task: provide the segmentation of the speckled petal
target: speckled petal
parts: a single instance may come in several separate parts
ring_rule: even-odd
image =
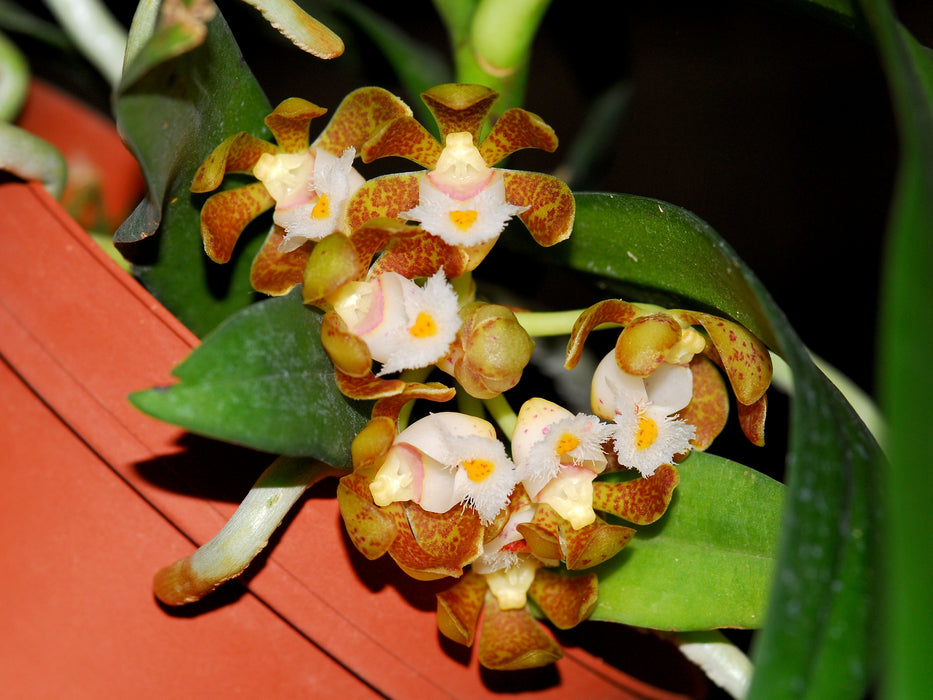
[[[743,432],[750,441],[757,446],[762,446],[765,444],[764,431],[767,408],[767,393],[750,405],[737,404],[738,419]]]
[[[583,570],[600,564],[616,555],[631,539],[635,533],[634,529],[619,525],[611,525],[597,518],[595,522],[582,528],[575,530],[567,523],[562,523],[560,530],[561,544],[563,552],[563,560],[569,570]]]
[[[420,508],[414,504],[406,504],[395,502],[381,508],[381,512],[392,520],[399,532],[389,549],[388,553],[404,572],[411,577],[423,581],[434,580],[445,577],[460,577],[463,573],[463,566],[453,566],[430,556],[419,546],[410,528],[407,512],[409,508]]]
[[[398,530],[393,521],[382,513],[373,503],[369,491],[368,480],[357,474],[351,474],[341,478],[337,488],[337,498],[341,515],[351,542],[368,559],[372,560],[384,555],[397,536]]]
[[[433,169],[439,158],[443,148],[434,136],[413,117],[401,117],[386,123],[374,133],[370,139],[361,147],[360,156],[365,164],[380,158],[392,156],[405,158],[427,169]],[[405,207],[399,211],[406,211]]]
[[[367,384],[372,374],[372,359],[367,345],[363,340],[349,331],[346,324],[336,312],[330,311],[323,316],[320,332],[322,345],[335,366],[338,373],[338,385],[342,377],[345,384],[350,385],[350,377],[363,378]]]
[[[475,142],[498,95],[495,91],[483,86],[474,84],[445,84],[433,87],[421,94],[421,98],[434,117],[441,135],[441,142],[445,140],[447,134],[459,132],[471,133]]]
[[[447,590],[437,594],[437,619],[439,631],[446,637],[464,646],[472,646],[479,618],[482,611],[487,586],[483,576],[468,571],[454,586]]]
[[[279,246],[284,238],[282,230],[274,225],[253,261],[250,274],[251,285],[256,291],[273,296],[280,296],[286,294],[303,280],[304,272],[309,256],[309,249],[303,246],[286,253],[279,252]]]
[[[356,90],[347,95],[338,107],[330,121],[312,145],[339,157],[349,147],[354,147],[358,153],[369,138],[384,124],[391,120],[411,115],[411,110],[402,100],[384,89],[375,87],[364,87]]]
[[[604,323],[610,323],[626,325],[642,314],[642,310],[633,304],[619,299],[609,299],[597,303],[584,310],[577,319],[572,328],[566,352],[565,367],[572,370],[577,364],[582,354],[584,344],[590,332]]]
[[[494,670],[520,670],[540,667],[553,663],[563,656],[559,645],[531,615],[525,608],[514,610],[501,610],[493,597],[488,594],[484,607],[483,619],[478,648],[478,660],[483,667]]]
[[[571,576],[557,574],[545,568],[539,568],[528,592],[530,596],[551,622],[559,629],[571,629],[589,617],[596,605],[598,592],[598,577],[594,574]]]
[[[593,505],[594,509],[613,514],[633,524],[646,525],[657,521],[666,511],[674,491],[679,482],[679,473],[672,464],[661,464],[651,476],[618,483],[598,481],[594,483],[594,492]]]
[[[706,450],[726,425],[729,412],[729,400],[726,386],[721,373],[709,359],[703,356],[695,356],[689,366],[693,376],[693,396],[690,403],[678,413],[678,417],[696,428],[696,436],[691,442],[693,449]]]
[[[250,173],[261,155],[265,153],[274,154],[278,149],[273,145],[246,132],[240,132],[227,138],[211,152],[199,167],[192,181],[191,191],[197,193],[212,191],[219,187],[226,173]]]
[[[293,97],[284,100],[265,118],[264,122],[272,132],[281,152],[290,153],[299,153],[309,148],[309,125],[312,120],[326,113],[327,110],[301,98]]]
[[[219,192],[208,198],[201,210],[201,234],[206,254],[216,263],[225,263],[229,261],[237,241],[243,230],[253,219],[274,206],[275,202],[262,183],[256,182],[234,189]]]
[[[457,506],[445,513],[428,512],[416,504],[410,504],[405,508],[414,539],[429,557],[450,567],[459,568],[465,567],[483,553],[484,529],[475,511]]]
[[[446,279],[455,279],[466,272],[470,261],[468,254],[460,248],[447,244],[441,239],[418,229],[414,229],[401,236],[392,239],[382,254],[370,269],[370,275],[374,277],[385,272],[396,272],[407,278],[429,277],[443,269]]]
[[[571,190],[563,181],[547,174],[503,170],[502,172],[505,180],[506,200],[509,204],[528,207],[519,217],[538,244],[547,247],[565,240],[571,235],[575,214],[575,202]]]
[[[673,316],[681,315],[681,319],[689,323],[701,325],[708,334],[717,353],[738,401],[746,405],[754,403],[765,393],[771,382],[773,368],[769,353],[763,343],[747,329],[737,323],[709,314],[680,310],[670,312]]]
[[[618,336],[615,348],[615,357],[618,365],[625,372],[636,377],[646,377],[656,370],[664,360],[668,352],[681,338],[681,327],[675,319],[664,313],[659,313],[639,317],[627,325]]]
[[[402,391],[395,395],[378,399],[374,405],[372,413],[372,417],[384,416],[396,421],[404,404],[412,400],[422,399],[437,402],[444,402],[452,400],[456,394],[455,389],[436,382],[431,382],[426,384],[408,383]]]
[[[417,204],[419,197],[419,179],[424,173],[398,173],[379,177],[369,180],[352,196],[347,205],[346,218],[348,230],[354,231],[371,220],[385,217],[396,218],[400,212],[407,211]]]
[[[558,140],[552,128],[536,115],[523,109],[513,108],[503,113],[497,120],[490,132],[479,146],[479,150],[487,165],[494,165],[516,151],[527,148],[531,148],[554,152],[558,145]]]
[[[539,504],[531,522],[517,525],[517,530],[522,534],[533,554],[540,559],[547,561],[560,561],[563,556],[561,548],[559,531],[561,519],[553,508],[546,504]]]

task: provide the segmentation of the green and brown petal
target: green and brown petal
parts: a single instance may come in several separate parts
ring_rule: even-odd
[[[558,145],[558,139],[552,128],[536,115],[520,108],[511,108],[501,115],[489,133],[478,146],[480,153],[487,165],[492,166],[518,150],[530,148],[554,152]]]
[[[758,400],[751,404],[746,405],[741,403],[737,404],[737,410],[740,427],[748,439],[756,446],[763,446],[765,442],[764,433],[765,421],[767,409],[767,394],[763,394]]]
[[[464,567],[482,553],[482,529],[477,533],[470,521],[458,526],[461,513],[459,507],[440,515],[448,519],[447,530],[454,541],[446,546],[441,542],[430,539],[426,540],[435,550],[430,553],[422,548],[412,531],[410,521],[413,517],[421,526],[430,529],[419,515],[426,513],[417,504],[396,502],[381,508],[381,512],[391,519],[398,530],[398,535],[387,552],[406,574],[417,580],[434,580],[445,577],[461,577]],[[436,522],[432,531],[437,532],[445,528]]]
[[[397,218],[400,213],[412,209],[419,202],[419,180],[425,173],[403,173],[386,175],[369,180],[360,187],[347,203],[346,220],[347,230],[355,231],[373,219],[386,218]]]
[[[310,144],[309,137],[309,127],[312,120],[326,113],[326,109],[298,97],[292,97],[284,100],[278,104],[270,114],[265,117],[264,122],[271,132],[278,146],[278,153],[299,153],[308,149]]]
[[[719,362],[725,371],[737,399],[742,404],[753,404],[764,394],[770,385],[773,369],[768,350],[756,336],[739,324],[710,314],[672,309],[669,314],[679,318],[683,324],[700,325],[706,331],[715,350],[712,359]]]
[[[347,148],[353,147],[359,154],[365,144],[383,125],[396,119],[411,116],[411,110],[402,100],[386,90],[375,87],[365,87],[353,91],[346,96],[338,107],[327,125],[311,145],[339,157]]]
[[[441,84],[422,93],[421,98],[433,116],[441,135],[441,142],[445,141],[447,134],[465,132],[471,134],[475,143],[479,138],[488,116],[495,102],[498,98],[498,93],[484,86],[473,84]]]
[[[493,596],[488,594],[485,601],[478,651],[478,660],[483,667],[494,670],[518,670],[541,667],[559,660],[563,655],[559,645],[531,615],[526,608],[514,610],[501,610]]]
[[[387,157],[401,157],[413,162],[429,170],[434,168],[444,147],[437,140],[422,124],[412,117],[403,116],[383,124],[360,149],[360,157],[364,163],[369,163],[377,159]]]
[[[674,491],[679,482],[679,473],[672,464],[661,464],[652,475],[644,478],[637,478],[623,482],[614,482],[596,481],[593,485],[594,490],[593,509],[612,514],[636,525],[647,525],[657,521],[666,512]]]
[[[362,474],[354,472],[341,478],[337,488],[337,498],[340,511],[348,536],[356,548],[369,560],[374,560],[385,554],[398,535],[398,530],[392,518],[387,516],[373,503],[369,487],[370,479]]]
[[[693,449],[706,450],[726,425],[729,413],[729,401],[727,389],[721,373],[710,359],[698,354],[689,364],[693,378],[693,395],[689,404],[677,414],[679,418],[696,428],[696,434],[691,443]]]
[[[571,235],[575,216],[575,200],[569,187],[563,181],[547,174],[518,171],[501,170],[505,181],[506,199],[512,205],[529,207],[518,216],[538,244],[547,247],[565,240]]]
[[[584,310],[577,318],[572,328],[566,351],[565,368],[570,369],[575,368],[582,354],[585,341],[590,333],[602,324],[609,323],[625,326],[645,313],[641,308],[634,304],[618,299],[609,299],[597,303]]]
[[[537,570],[534,580],[529,589],[528,594],[552,623],[559,629],[571,629],[589,617],[596,606],[598,591],[598,578],[595,573],[572,576],[559,574],[542,567]]]
[[[278,249],[285,236],[282,229],[275,224],[267,236],[251,265],[250,278],[251,286],[257,291],[272,296],[281,296],[286,294],[303,281],[304,273],[312,248],[306,245],[284,253]]]
[[[247,132],[239,132],[221,142],[205,159],[196,171],[190,190],[195,193],[211,192],[219,187],[225,175],[229,173],[251,173],[256,163],[263,154],[274,154],[279,150],[273,145]]]
[[[316,243],[306,258],[306,264],[301,273],[302,289],[302,298],[304,303],[326,309],[330,307],[328,298],[349,282],[362,279],[366,273],[368,263],[363,263],[355,247],[349,238],[341,233],[335,232]]]
[[[202,208],[200,219],[200,229],[205,252],[214,262],[225,263],[229,261],[236,244],[245,227],[254,219],[264,212],[274,207],[275,202],[262,183],[256,182],[237,188],[216,193],[207,199]]]
[[[598,517],[593,523],[576,530],[570,526],[569,522],[563,521],[560,527],[560,538],[563,560],[568,570],[583,570],[600,564],[615,556],[631,540],[635,533],[634,529],[619,525],[610,525]]]
[[[437,601],[437,619],[439,631],[446,637],[464,646],[472,646],[475,636],[480,615],[483,609],[487,586],[484,577],[468,570],[454,586],[436,595]]]

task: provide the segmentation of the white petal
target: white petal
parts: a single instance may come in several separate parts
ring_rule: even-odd
[[[663,363],[644,380],[648,399],[652,404],[664,407],[668,414],[676,413],[688,405],[693,397],[693,374],[688,366]]]
[[[627,409],[621,406],[616,418],[616,427],[613,431],[613,443],[619,462],[624,466],[636,469],[644,476],[651,476],[661,464],[670,463],[676,455],[689,451],[691,447],[690,442],[695,436],[695,427],[683,421],[668,416],[664,408],[651,405],[639,410],[634,404]],[[655,423],[658,434],[649,446],[639,449],[637,442],[640,413]]]
[[[514,466],[507,456],[503,444],[497,440],[475,437],[451,438],[448,442],[453,459],[451,466],[456,465],[455,487],[460,496],[462,502],[472,507],[477,513],[484,524],[490,523],[509,502],[509,498],[517,482]],[[474,472],[474,465],[482,466],[482,471]]]
[[[622,397],[637,404],[645,403],[648,398],[643,379],[624,372],[618,365],[615,359],[614,351],[610,351],[599,363],[594,373],[591,386],[591,408],[597,416],[610,421],[614,419],[616,408],[616,402]]]

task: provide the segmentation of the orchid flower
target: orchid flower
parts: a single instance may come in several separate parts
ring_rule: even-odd
[[[250,281],[258,291],[273,295],[285,294],[301,281],[309,252],[304,242],[318,240],[335,231],[348,231],[345,206],[350,195],[362,185],[364,179],[351,167],[357,152],[383,122],[411,113],[408,107],[392,94],[379,88],[362,88],[351,93],[344,99],[325,128],[313,142],[309,141],[309,122],[325,113],[325,109],[300,98],[289,98],[280,103],[264,121],[277,143],[272,144],[245,131],[229,137],[213,150],[198,169],[191,186],[191,192],[202,193],[217,190],[228,173],[239,173],[256,176],[257,182],[216,193],[206,200],[201,210],[201,233],[207,255],[217,263],[227,263],[231,258],[237,241],[247,224],[264,212],[274,208],[273,220],[275,224],[253,262]]]
[[[496,438],[495,428],[485,420],[459,413],[445,412],[430,415],[410,425],[397,436],[372,481],[370,488],[375,505],[382,506],[398,501],[413,501],[429,512],[445,513],[458,504],[474,509],[484,524],[490,523],[509,502],[509,497],[516,483],[514,466],[507,456],[503,445]]]
[[[553,152],[558,143],[555,134],[539,117],[521,109],[507,110],[482,140],[479,134],[498,94],[479,85],[455,84],[436,86],[421,95],[436,121],[444,143],[439,142],[409,114],[390,121],[362,147],[361,156],[364,162],[387,156],[402,156],[428,169],[422,172],[392,174],[373,179],[357,191],[348,206],[348,222],[353,229],[375,218],[385,217],[419,221],[423,230],[469,252],[471,270],[481,261],[514,215],[520,217],[539,244],[549,246],[569,237],[574,217],[574,199],[566,183],[545,174],[498,169],[491,167],[519,148],[538,148]]]

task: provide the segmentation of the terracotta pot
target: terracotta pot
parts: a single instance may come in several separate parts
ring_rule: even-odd
[[[389,561],[365,562],[344,539],[331,480],[312,489],[269,548],[244,577],[188,609],[161,608],[150,592],[153,573],[214,536],[271,457],[196,438],[138,413],[124,398],[132,391],[170,381],[169,371],[198,341],[130,276],[117,267],[37,184],[0,183],[0,390],[4,399],[0,408],[0,548],[3,631],[0,635],[0,673],[5,697],[153,697],[246,695],[268,697],[489,697],[504,689],[521,697],[701,698],[706,688],[703,676],[668,645],[620,627],[587,623],[564,637],[566,656],[553,667],[530,673],[494,674],[481,671],[471,651],[446,644],[435,631],[434,585],[410,581]],[[661,691],[620,668],[680,692]]]

